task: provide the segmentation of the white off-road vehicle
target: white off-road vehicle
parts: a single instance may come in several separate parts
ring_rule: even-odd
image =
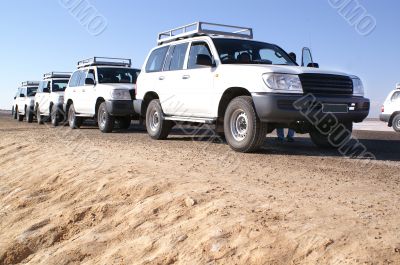
[[[62,72],[52,72],[50,73],[44,74],[43,80],[40,82],[38,90],[35,97],[35,111],[38,123],[43,125],[44,119],[51,118],[51,122],[53,126],[58,126],[59,122],[64,120],[63,106],[64,100],[64,93],[72,73]]]
[[[267,134],[277,128],[292,128],[301,133],[310,133],[312,140],[319,146],[332,147],[328,136],[316,129],[303,112],[295,107],[295,103],[305,98],[305,95],[312,95],[313,101],[307,101],[308,105],[313,107],[308,114],[315,112],[332,114],[351,131],[353,122],[362,122],[369,113],[370,101],[364,97],[364,90],[361,80],[357,77],[346,74],[316,69],[318,65],[314,63],[309,49],[303,49],[302,68],[282,49],[276,45],[253,40],[253,30],[249,28],[199,22],[185,26],[160,33],[158,37],[158,46],[151,51],[144,65],[137,84],[137,99],[134,103],[135,111],[141,114],[146,120],[147,131],[153,139],[166,139],[175,123],[180,122],[215,124],[217,132],[224,133],[226,140],[232,149],[241,152],[256,151],[264,142]]]
[[[141,70],[131,68],[131,59],[126,59],[99,57],[89,59],[78,62],[78,70],[73,73],[69,83],[65,92],[64,106],[64,110],[68,117],[69,126],[74,129],[80,127],[84,119],[94,119],[98,124],[100,130],[105,133],[111,132],[114,128],[114,124],[117,123],[119,129],[128,129],[135,114],[133,108],[133,99],[135,99],[135,93],[137,77]]]
[[[393,128],[396,132],[400,132],[400,83],[396,84],[396,89],[390,92],[382,107],[382,112],[380,116],[380,120],[388,123],[388,126]]]
[[[35,95],[38,89],[39,81],[27,81],[22,83],[22,86],[18,88],[18,92],[14,98],[14,103],[12,108],[12,112],[15,119],[19,121],[23,121],[25,117],[27,122],[32,123],[34,116],[34,103]]]

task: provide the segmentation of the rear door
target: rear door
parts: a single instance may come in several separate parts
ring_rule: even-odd
[[[187,43],[184,43],[171,46],[165,61],[163,75],[165,79],[161,80],[162,87],[160,87],[160,91],[162,91],[162,106],[164,111],[167,115],[190,116],[189,110],[187,104],[183,95],[184,85],[184,66],[188,48],[189,44]]]

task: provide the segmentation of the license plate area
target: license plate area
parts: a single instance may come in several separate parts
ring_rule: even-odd
[[[349,112],[348,107],[348,105],[344,104],[324,104],[323,103],[322,108],[323,113],[347,113]]]

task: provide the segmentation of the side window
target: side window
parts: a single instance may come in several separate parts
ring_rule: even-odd
[[[147,62],[146,67],[146,72],[158,72],[162,70],[163,65],[166,54],[169,48],[169,46],[164,46],[166,47],[159,48],[153,51],[150,56]]]
[[[80,77],[79,81],[78,86],[83,86],[85,85],[85,81],[86,77],[88,74],[89,70],[83,70],[85,71],[80,71]]]
[[[184,43],[186,44],[180,44],[175,46],[171,54],[171,55],[168,67],[167,65],[167,70],[171,71],[178,70],[182,70],[184,65],[186,53],[188,47],[188,43]]]
[[[202,66],[196,64],[196,62],[198,55],[207,55],[210,57],[212,57],[212,55],[207,43],[203,42],[196,42],[198,43],[193,43],[190,49],[188,64],[188,69],[191,69],[202,68]]]
[[[43,81],[42,86],[42,92],[47,93],[51,92],[50,91],[50,82],[48,81]]]
[[[42,93],[43,91],[43,82],[42,80],[39,84],[37,93]]]
[[[94,82],[95,80],[95,73],[93,69],[90,69],[86,77],[87,78],[89,78],[93,80]]]
[[[392,97],[391,100],[392,102],[396,101],[400,101],[400,92],[395,92]]]
[[[80,71],[75,71],[71,77],[70,81],[69,82],[69,86],[72,87],[76,87],[78,84],[80,75]]]
[[[24,98],[26,95],[26,88],[21,88],[21,90],[20,94],[23,95]]]

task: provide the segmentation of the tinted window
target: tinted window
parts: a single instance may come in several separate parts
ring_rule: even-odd
[[[207,55],[211,57],[212,57],[210,50],[207,44],[203,42],[198,42],[200,43],[193,43],[190,50],[188,64],[188,68],[191,69],[197,68],[201,68],[202,66],[196,64],[197,56],[200,55]]]
[[[98,68],[97,71],[99,83],[115,83],[132,84],[136,84],[136,81],[140,70],[128,68]]]
[[[147,62],[146,67],[146,72],[156,72],[161,71],[164,63],[165,56],[169,48],[169,46],[164,46],[166,47],[159,48],[153,51],[150,56]]]
[[[38,89],[38,87],[28,87],[26,91],[27,91],[27,95],[28,97],[32,97],[35,96]]]
[[[67,85],[69,80],[53,80],[52,85],[52,92],[61,92],[65,91]]]
[[[171,52],[171,56],[169,59],[169,66],[166,68],[171,71],[176,70],[182,70],[184,65],[185,58],[188,45],[187,43],[183,44],[180,44],[175,46]]]
[[[76,71],[76,73],[75,71],[71,77],[69,84],[70,87],[74,87],[78,86],[79,79],[80,75],[80,71]]]
[[[266,43],[247,40],[229,39],[213,39],[214,43],[218,52],[222,63],[225,64],[263,64],[286,65],[296,65],[285,51],[278,47],[278,46]]]

